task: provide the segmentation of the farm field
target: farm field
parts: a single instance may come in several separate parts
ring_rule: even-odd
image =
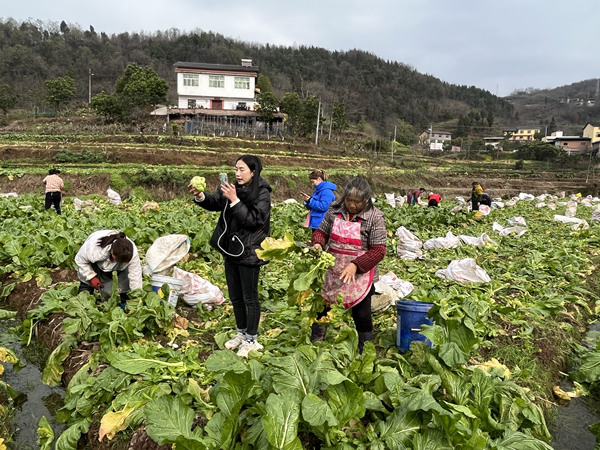
[[[263,312],[258,338],[265,348],[245,361],[223,347],[235,328],[228,301],[210,310],[179,305],[175,308],[152,291],[149,278],[123,311],[117,305],[117,295],[102,303],[88,293],[78,294],[73,257],[86,237],[96,229],[119,229],[133,239],[143,255],[160,235],[187,234],[191,241],[190,258],[177,267],[197,274],[226,291],[220,256],[207,244],[217,218],[181,197],[159,203],[159,210],[143,210],[144,198],[132,191],[119,206],[109,204],[105,195],[88,191],[85,196],[96,204],[78,211],[66,200],[62,217],[43,211],[43,197],[34,193],[0,199],[0,284],[1,318],[15,325],[13,332],[23,346],[39,339],[51,350],[43,366],[43,382],[66,387],[66,395],[55,417],[39,420],[39,448],[90,449],[215,448],[395,448],[532,449],[551,448],[548,427],[557,399],[553,391],[576,358],[583,362],[572,376],[581,394],[598,380],[597,354],[577,346],[588,322],[597,316],[598,223],[591,221],[592,208],[580,204],[576,215],[590,223],[588,230],[554,221],[554,214],[565,214],[565,199],[544,199],[557,207],[536,207],[540,200],[521,201],[477,219],[471,212],[451,211],[455,203],[448,200],[439,208],[389,207],[379,189],[375,204],[385,212],[388,235],[387,255],[380,265],[381,275],[391,271],[414,286],[410,300],[431,302],[434,325],[423,329],[434,347],[415,342],[407,354],[396,349],[397,312],[394,307],[375,313],[375,339],[360,356],[356,349],[357,338],[350,314],[335,306],[325,342],[309,343],[310,326],[315,316],[315,296],[323,270],[316,255],[292,244],[309,240],[308,230],[301,227],[306,213],[299,204],[280,202],[289,192],[282,189],[272,211],[272,237],[289,248],[281,258],[274,258],[261,271],[260,292]],[[494,241],[482,246],[461,245],[455,248],[423,250],[423,259],[405,260],[398,258],[396,230],[403,225],[424,242],[447,234],[477,236],[486,233]],[[488,283],[463,283],[442,279],[435,274],[453,260],[471,258],[491,277]],[[506,228],[514,217],[524,217],[528,230],[522,235],[500,235],[493,230],[494,221]],[[42,176],[40,163],[36,167],[4,168],[3,179]],[[1,335],[0,354],[6,367],[19,368],[8,337]],[[284,164],[280,169],[264,172],[267,179],[290,181]],[[74,173],[106,171],[109,181],[111,165],[74,169]],[[0,392],[9,408],[17,394],[7,387]],[[9,444],[14,437],[6,426],[0,437]],[[182,178],[201,172],[181,166]],[[64,423],[65,430],[55,434],[50,423]],[[123,179],[133,166],[123,168]],[[349,175],[340,169],[339,179]]]

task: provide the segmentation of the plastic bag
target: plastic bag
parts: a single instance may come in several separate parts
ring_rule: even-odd
[[[380,276],[380,281],[386,283],[396,291],[397,298],[401,299],[409,295],[414,289],[414,287],[411,282],[399,279],[394,273],[390,271],[387,274]]]
[[[460,239],[453,235],[452,231],[448,231],[445,237],[433,238],[426,241],[423,245],[423,249],[440,249],[455,248],[461,245]]]
[[[372,295],[371,300],[371,312],[379,312],[387,310],[395,301],[396,297],[396,294],[393,288],[380,280],[374,284],[376,294]]]
[[[519,226],[526,227],[527,225],[525,219],[521,216],[514,216],[516,217],[511,217],[508,221],[509,225],[514,226],[518,225]]]
[[[397,254],[401,259],[406,260],[411,260],[422,257],[422,242],[412,233],[403,226],[402,226],[397,229],[396,234],[399,238],[399,241],[397,245]]]
[[[479,208],[479,212],[480,212],[482,216],[486,216],[490,213],[491,209],[490,206],[486,205],[480,205]]]
[[[501,236],[506,236],[513,233],[516,233],[517,237],[521,236],[527,231],[527,227],[521,226],[516,226],[505,228],[496,222],[494,222],[493,225],[492,229],[497,232]]]
[[[193,306],[202,303],[209,311],[215,306],[224,303],[224,297],[222,291],[216,286],[196,274],[174,267],[173,272],[173,277],[182,280],[182,285],[180,293],[184,302],[190,306]]]
[[[597,222],[600,222],[600,204],[599,204],[595,206],[594,207],[592,212],[591,221]]]
[[[158,203],[149,201],[148,201],[146,202],[145,202],[141,209],[141,211],[145,213],[146,212],[150,210],[159,210],[159,206]]]
[[[145,259],[146,263],[143,267],[143,275],[150,275],[154,273],[168,276],[172,267],[189,253],[190,245],[189,236],[181,234],[173,234],[160,237],[153,243],[146,253]]]
[[[500,201],[493,201],[491,205],[491,208],[494,209],[500,209],[504,208],[505,205],[504,202]]]
[[[522,193],[520,193],[518,197],[520,201],[521,200],[534,200],[535,198],[532,194]]]
[[[460,260],[454,260],[448,265],[446,269],[441,269],[436,272],[436,276],[442,278],[460,282],[490,282],[490,278],[484,269],[478,266],[473,258],[467,258]]]
[[[567,207],[564,216],[569,217],[575,217],[577,212],[577,205],[578,207],[577,201],[571,200],[567,203]]]
[[[109,203],[113,205],[120,205],[121,201],[121,196],[115,191],[109,188],[107,191],[107,195],[109,198]]]
[[[393,193],[385,193],[386,202],[391,206],[394,207],[396,207],[396,203],[395,196]]]
[[[486,233],[482,233],[479,237],[475,237],[466,235],[459,235],[458,237],[463,243],[467,245],[478,246],[484,246],[488,242],[497,245],[497,243],[490,238]]]
[[[589,225],[587,221],[583,219],[580,219],[575,217],[571,217],[559,215],[554,215],[554,220],[563,223],[570,223],[574,225],[570,228],[573,230],[576,230],[581,226],[583,230],[589,229]]]
[[[81,210],[82,208],[83,201],[81,199],[77,198],[76,197],[73,201],[75,210]]]
[[[455,201],[460,204],[463,205],[461,204],[466,204],[466,203],[465,199],[461,196],[457,196],[456,198],[455,196]]]

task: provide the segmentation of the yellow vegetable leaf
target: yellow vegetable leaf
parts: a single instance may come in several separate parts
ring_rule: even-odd
[[[104,415],[101,420],[101,424],[99,432],[99,441],[102,441],[105,435],[110,440],[114,437],[117,432],[126,429],[131,419],[131,415],[135,408],[131,407],[127,407],[122,410],[117,412],[110,412]]]
[[[554,386],[553,388],[553,392],[555,396],[561,400],[566,401],[570,401],[570,397],[568,393],[563,390],[558,386]]]

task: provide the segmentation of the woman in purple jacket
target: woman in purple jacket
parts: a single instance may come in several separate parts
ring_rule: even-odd
[[[337,188],[335,184],[328,181],[325,171],[321,170],[315,170],[309,175],[309,179],[314,186],[313,195],[311,196],[301,191],[304,206],[309,210],[308,222],[307,226],[314,231],[318,228],[331,203],[335,200],[335,194],[334,192]]]

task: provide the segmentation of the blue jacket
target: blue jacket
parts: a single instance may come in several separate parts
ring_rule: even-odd
[[[310,210],[310,217],[309,228],[314,229],[318,228],[331,203],[335,200],[335,196],[334,192],[337,188],[335,184],[328,181],[323,181],[315,187],[311,198],[307,201],[303,202],[306,208]]]

